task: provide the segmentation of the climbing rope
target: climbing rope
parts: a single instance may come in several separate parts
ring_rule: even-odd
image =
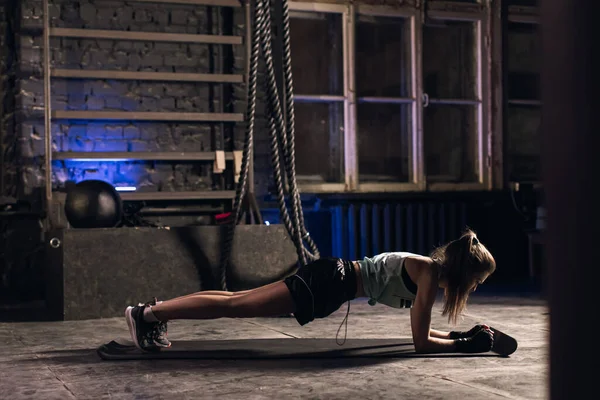
[[[237,185],[235,198],[230,223],[227,229],[222,253],[220,285],[222,290],[226,290],[227,271],[234,238],[235,228],[241,217],[241,204],[247,190],[248,181],[249,159],[254,135],[259,54],[262,49],[267,71],[265,86],[267,97],[268,123],[271,152],[271,159],[277,191],[277,198],[281,219],[297,250],[298,261],[302,266],[320,257],[318,249],[305,227],[301,205],[300,194],[297,187],[295,172],[295,146],[293,81],[292,77],[289,15],[288,0],[282,0],[282,35],[284,45],[283,58],[286,124],[278,91],[271,45],[272,36],[271,27],[271,9],[269,0],[256,0],[254,12],[254,22],[250,40],[251,40],[250,64],[248,74],[248,97],[246,133],[240,175]],[[292,213],[291,218],[286,203],[284,185],[281,170],[281,150],[284,158],[283,167],[287,176]],[[309,248],[304,245],[305,241]]]

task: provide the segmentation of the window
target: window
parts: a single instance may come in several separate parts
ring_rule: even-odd
[[[481,22],[477,20],[463,20],[436,18],[429,18],[423,26],[423,88],[425,96],[423,119],[425,166],[426,181],[430,185],[441,184],[444,189],[449,184],[483,184],[484,173],[482,160],[484,145],[483,141],[481,77],[482,69],[480,41],[481,33]]]
[[[486,47],[482,45],[489,17],[488,1],[466,0],[450,2],[430,2],[425,20],[421,18],[421,9],[407,2],[395,7],[311,2],[294,2],[290,4],[292,60],[295,94],[297,173],[300,189],[304,192],[329,192],[356,191],[369,192],[459,189],[487,189],[491,183],[490,174],[486,107],[489,103]]]
[[[405,183],[414,181],[413,154],[412,148],[414,127],[413,113],[416,106],[413,78],[412,56],[414,43],[411,39],[412,23],[410,18],[358,14],[356,18],[355,57],[356,90],[357,98],[356,113],[357,117],[356,134],[358,158],[358,175],[359,185],[363,187],[369,183]]]
[[[324,12],[313,12],[293,11],[290,15],[290,25],[292,60],[292,68],[295,95],[296,161],[297,178],[300,185],[311,185],[321,189],[338,189],[345,178],[344,153],[344,64],[343,15],[336,6],[322,8]]]
[[[541,180],[540,141],[540,123],[541,119],[539,45],[538,26],[535,20],[512,15],[509,20],[505,37],[507,42],[505,60],[505,67],[508,71],[504,94],[507,100],[505,110],[505,154],[504,159],[506,179],[511,182],[536,182]]]

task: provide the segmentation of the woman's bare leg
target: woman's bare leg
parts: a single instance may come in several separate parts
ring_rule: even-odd
[[[273,282],[275,283],[268,284],[257,288],[241,291],[234,292],[226,291],[211,290],[195,292],[190,294],[184,295],[170,300],[168,301],[174,300],[178,300],[189,297],[196,296],[223,296],[227,297],[244,295],[257,290],[263,290],[273,285],[275,285],[280,282]]]
[[[200,295],[221,296],[236,296],[248,293],[251,290],[240,291],[234,292],[226,291],[212,290],[208,290],[206,291],[202,291],[190,294],[183,296],[184,297],[195,296]]]
[[[202,292],[165,301],[152,307],[152,312],[157,319],[163,321],[182,319],[213,319],[226,317],[231,318],[244,318],[277,316],[294,312],[295,304],[287,286],[282,280],[268,285],[247,291],[244,293],[212,291],[217,294],[209,294]],[[223,293],[234,293],[229,295]]]

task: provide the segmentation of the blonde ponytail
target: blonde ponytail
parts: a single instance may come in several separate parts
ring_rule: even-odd
[[[442,278],[446,283],[442,316],[448,316],[449,322],[456,324],[460,315],[465,311],[466,305],[475,277],[479,275],[493,273],[495,269],[495,261],[491,254],[479,240],[473,230],[467,229],[459,238],[437,248],[432,252],[431,257],[440,267],[442,271]]]

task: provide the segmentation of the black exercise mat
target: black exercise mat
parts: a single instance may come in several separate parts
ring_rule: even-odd
[[[414,353],[414,347],[411,339],[347,339],[343,345],[339,346],[334,339],[257,339],[221,340],[174,341],[171,347],[157,352],[143,352],[137,349],[131,341],[117,339],[99,347],[97,351],[101,358],[107,360],[169,359],[300,359],[361,357],[366,358],[407,356],[406,354]]]

